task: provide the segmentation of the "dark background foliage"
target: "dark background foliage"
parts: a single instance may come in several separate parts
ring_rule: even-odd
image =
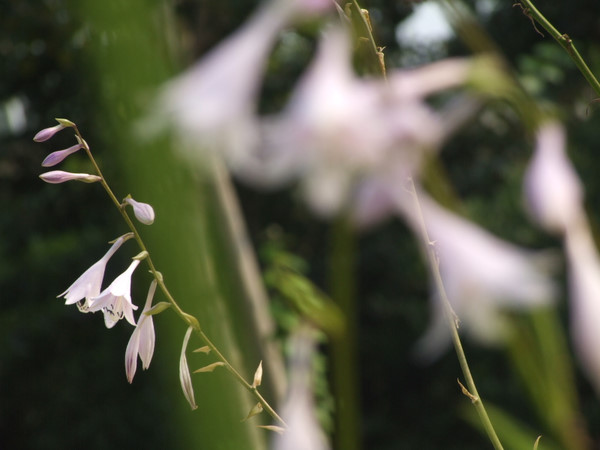
[[[184,407],[174,369],[160,364],[162,356],[179,350],[158,341],[157,361],[130,386],[123,375],[123,355],[130,331],[119,326],[107,333],[99,316],[85,316],[54,298],[106,250],[106,242],[122,232],[118,217],[100,190],[73,184],[47,186],[38,179],[41,160],[50,150],[70,145],[63,135],[48,145],[33,144],[32,136],[58,116],[75,119],[96,151],[108,177],[120,186],[127,185],[111,152],[111,135],[106,135],[94,110],[100,96],[94,78],[102,76],[101,69],[89,67],[87,52],[101,50],[106,36],[78,14],[70,0],[3,0],[0,22],[0,235],[0,429],[0,449],[109,448],[176,448],[182,441],[172,411]],[[489,443],[463,419],[470,404],[455,384],[460,369],[451,350],[429,365],[418,364],[412,352],[428,321],[427,278],[416,245],[401,222],[392,220],[358,236],[357,280],[359,304],[359,354],[362,442],[367,449],[488,449]],[[520,180],[531,149],[531,141],[506,105],[490,105],[490,115],[473,122],[443,150],[440,162],[467,214],[497,234],[528,246],[557,245],[553,240],[532,228],[520,205]],[[541,37],[517,7],[498,1],[492,14],[479,18],[523,82],[537,98],[554,103],[566,121],[570,137],[570,154],[587,187],[587,204],[591,216],[596,218],[600,192],[595,154],[598,116],[590,102],[595,97],[569,59],[549,37]],[[311,217],[292,190],[268,194],[237,186],[250,232],[257,249],[267,242],[266,230],[275,223],[290,237],[290,249],[308,262],[311,278],[327,292],[331,225]],[[234,29],[256,5],[252,0],[163,2],[178,16],[186,54],[197,57]],[[467,342],[467,349],[480,391],[488,400],[536,427],[537,423],[521,385],[500,349],[485,349]],[[561,31],[570,34],[596,73],[600,73],[600,7],[596,2],[580,0],[573,2],[547,2],[538,4]],[[277,108],[314,49],[314,30],[308,27],[297,32],[295,53],[275,49],[265,83],[265,110]],[[413,2],[374,0],[361,5],[370,10],[377,38],[391,67],[413,48],[404,48],[395,41],[395,27],[413,9]],[[587,383],[580,379],[580,396],[593,434],[599,430],[600,411]],[[467,53],[465,45],[453,40],[442,49],[451,55]],[[117,254],[115,267],[125,266],[127,260]],[[14,122],[21,107],[24,121]],[[80,160],[71,169],[82,171]],[[130,17],[134,33],[137,17]],[[134,286],[139,297],[145,288]]]

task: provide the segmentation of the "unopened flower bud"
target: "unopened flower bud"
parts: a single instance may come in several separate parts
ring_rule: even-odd
[[[58,164],[64,160],[67,156],[80,150],[84,146],[81,144],[76,144],[66,149],[54,152],[50,154],[46,157],[42,163],[42,167],[51,167]]]
[[[44,181],[51,184],[57,184],[65,182],[74,180],[89,183],[97,182],[101,180],[100,176],[83,173],[73,173],[57,170],[56,171],[52,171],[41,174],[40,178]]]
[[[154,210],[150,204],[138,202],[130,197],[126,197],[124,201],[129,204],[133,207],[135,217],[143,224],[150,225],[154,222],[155,216]]]
[[[61,124],[55,126],[43,129],[36,134],[33,139],[36,142],[43,142],[48,140],[54,136],[57,133],[63,129],[67,127]]]

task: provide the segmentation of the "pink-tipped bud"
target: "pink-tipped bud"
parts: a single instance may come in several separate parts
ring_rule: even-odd
[[[84,147],[82,144],[76,144],[66,149],[54,152],[50,154],[46,157],[42,163],[42,167],[51,167],[63,161],[66,157]]]
[[[51,184],[58,184],[74,180],[89,183],[97,182],[101,180],[100,176],[82,173],[73,173],[57,170],[56,171],[52,171],[41,174],[40,178],[44,181]]]
[[[46,128],[40,131],[34,136],[33,140],[36,142],[43,142],[48,140],[54,136],[57,133],[63,129],[67,127],[66,126],[62,124],[60,124],[53,127]]]
[[[124,201],[133,207],[134,214],[138,221],[146,225],[150,225],[154,222],[155,216],[154,210],[150,204],[138,202],[130,197],[126,197]]]

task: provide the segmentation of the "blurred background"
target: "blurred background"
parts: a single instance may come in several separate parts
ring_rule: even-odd
[[[147,105],[155,87],[185,67],[238,27],[258,3],[250,0],[135,0],[129,1],[3,0],[0,22],[0,435],[1,449],[116,448],[175,448],[232,449],[265,447],[268,435],[241,421],[250,405],[226,371],[193,376],[199,409],[192,413],[180,390],[177,363],[185,329],[171,313],[156,317],[157,347],[150,371],[139,370],[131,386],[124,376],[124,353],[131,330],[124,322],[107,331],[100,315],[83,315],[56,297],[107,250],[107,242],[128,231],[99,185],[70,184],[46,185],[39,178],[42,159],[51,152],[74,144],[68,131],[41,145],[31,141],[36,131],[54,124],[54,117],[65,117],[77,123],[119,197],[129,194],[155,207],[157,223],[141,230],[160,270],[178,298],[198,317],[205,330],[237,360],[250,380],[260,354],[251,325],[246,323],[235,274],[227,272],[232,256],[221,226],[222,214],[213,187],[176,158],[170,141],[143,143],[129,129]],[[413,348],[429,321],[427,273],[416,244],[401,221],[391,220],[354,237],[345,259],[354,274],[356,309],[351,313],[357,396],[354,449],[479,449],[492,447],[474,424],[469,400],[461,394],[455,380],[461,376],[455,355],[450,349],[431,364],[418,363]],[[521,179],[533,145],[510,107],[500,102],[489,107],[442,150],[439,167],[466,215],[503,238],[533,248],[559,247],[560,243],[531,226],[521,205]],[[561,110],[569,133],[569,152],[586,187],[588,214],[597,225],[600,188],[596,152],[599,117],[592,102],[595,96],[566,54],[549,36],[542,37],[517,6],[494,0],[469,0],[470,7],[532,96]],[[266,193],[235,185],[251,240],[259,256],[273,243],[273,230],[287,250],[302,260],[308,277],[325,292],[331,292],[335,239],[340,226],[315,219],[298,199],[294,189]],[[468,48],[438,15],[434,2],[366,0],[360,5],[369,10],[377,42],[384,47],[388,67],[409,67],[452,55],[469,55]],[[465,346],[481,396],[540,435],[554,435],[529,402],[527,383],[511,365],[510,348],[484,348],[467,340]],[[265,111],[277,109],[314,52],[317,25],[309,23],[286,33],[272,54],[260,104]],[[600,73],[600,4],[579,0],[538,4],[558,29],[569,34],[594,72]],[[600,439],[600,408],[594,393],[575,367],[577,394],[584,424],[597,444]],[[331,345],[322,343],[320,361],[321,416],[331,415]],[[120,273],[137,251],[131,242],[111,260],[104,283]],[[151,277],[142,271],[134,277],[133,302],[141,304]],[[82,154],[64,162],[61,169],[79,172],[90,170]],[[207,284],[198,274],[207,272],[207,258],[216,271],[216,281]],[[557,322],[567,323],[567,307],[563,298],[558,307]],[[266,382],[266,397],[276,400],[276,389]],[[189,357],[192,368],[206,364],[195,354]],[[284,317],[273,314],[278,329],[285,329]]]

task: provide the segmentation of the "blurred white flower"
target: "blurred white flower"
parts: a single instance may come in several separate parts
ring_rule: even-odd
[[[129,383],[132,383],[137,367],[137,363],[138,353],[142,362],[142,366],[144,370],[148,369],[154,352],[155,344],[155,332],[152,315],[144,314],[151,309],[153,299],[157,285],[157,281],[153,280],[150,286],[146,301],[143,309],[138,319],[137,324],[131,336],[126,349],[125,358],[126,375]]]
[[[326,450],[330,448],[326,438],[316,418],[312,387],[312,360],[315,349],[314,337],[310,334],[314,331],[307,328],[302,328],[292,336],[288,371],[290,375],[288,391],[281,411],[282,415],[288,426],[281,434],[273,435],[272,450]]]
[[[89,303],[90,299],[99,295],[101,290],[102,283],[106,266],[109,260],[125,241],[133,236],[131,232],[118,238],[103,257],[89,268],[66,290],[58,296],[66,298],[65,305],[73,304],[85,300],[83,304],[79,305],[81,311],[88,312]]]
[[[138,259],[132,261],[129,267],[120,275],[103,291],[97,296],[90,299],[88,310],[91,312],[102,311],[104,315],[105,324],[107,328],[112,328],[118,321],[124,317],[132,325],[137,325],[132,311],[138,308],[132,303],[131,294],[131,278],[134,271],[140,262]]]
[[[565,152],[565,135],[563,127],[557,122],[550,122],[543,125],[538,132],[535,151],[524,178],[524,191],[527,205],[533,219],[541,226],[549,232],[564,233],[567,227],[581,219],[583,214],[582,204],[583,192],[581,183],[574,169]]]
[[[167,84],[163,89],[156,107],[157,113],[142,125],[142,132],[147,133],[155,129],[160,129],[167,123],[173,124],[179,133],[189,145],[184,148],[190,158],[197,160],[203,157],[202,149],[218,147],[233,165],[238,157],[242,157],[246,149],[256,141],[256,99],[267,58],[280,31],[291,22],[303,16],[320,12],[334,5],[330,0],[271,0],[263,4],[240,28],[205,55],[199,62]]]
[[[438,259],[440,272],[449,302],[464,328],[480,341],[492,343],[502,338],[506,331],[501,312],[504,308],[523,309],[547,305],[554,299],[555,287],[547,271],[551,264],[547,258],[537,255],[497,238],[473,223],[454,214],[440,206],[423,192],[418,192],[418,200],[429,239]],[[448,326],[443,307],[435,293],[433,307],[433,322],[421,343],[422,349],[435,354],[449,338]],[[405,217],[417,235],[422,236],[421,231],[420,213],[405,200],[399,204]]]
[[[584,371],[596,390],[600,395],[600,354],[598,350],[600,346],[600,258],[589,229],[585,223],[579,223],[579,225],[567,228],[565,239],[565,245],[568,262],[570,305],[570,329],[575,349]]]
[[[251,184],[267,186],[298,179],[308,204],[320,215],[331,216],[352,204],[354,196],[365,180],[383,178],[394,183],[418,172],[424,155],[438,148],[447,130],[446,123],[424,102],[424,96],[457,85],[466,80],[470,63],[466,60],[452,60],[415,70],[390,73],[390,83],[373,79],[360,79],[353,71],[349,36],[344,29],[338,27],[325,31],[316,56],[296,86],[285,109],[281,114],[265,119],[262,125],[260,146],[251,147],[250,157],[238,169],[238,175]]]

